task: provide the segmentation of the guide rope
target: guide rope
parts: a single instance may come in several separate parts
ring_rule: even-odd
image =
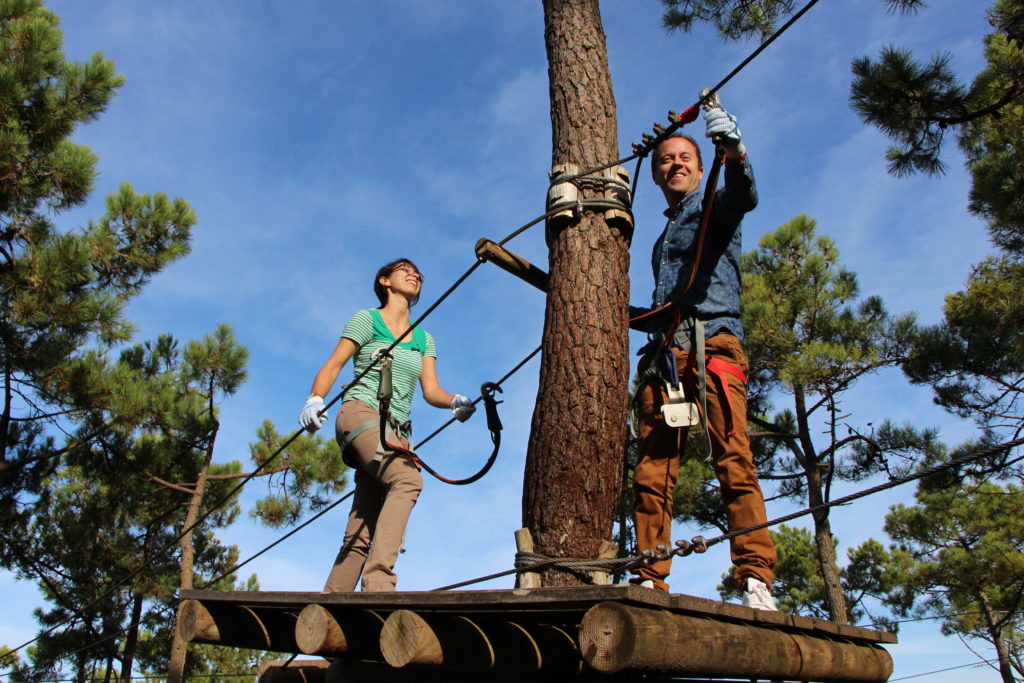
[[[434,590],[450,590],[514,574],[551,569],[612,571],[625,570],[677,557],[686,557],[694,553],[703,553],[713,546],[736,537],[780,524],[811,514],[846,504],[867,496],[959,467],[1024,445],[1024,436],[961,456],[907,475],[893,478],[883,483],[828,502],[808,507],[796,512],[760,524],[742,528],[708,539],[698,534],[689,540],[677,540],[673,549],[663,544],[654,549],[646,549],[634,556],[609,559],[591,559],[550,557],[534,553],[516,553],[515,569],[504,571],[442,587]]]

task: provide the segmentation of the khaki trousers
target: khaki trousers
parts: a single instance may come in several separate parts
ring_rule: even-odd
[[[687,429],[667,426],[659,408],[667,398],[663,384],[649,381],[640,388],[637,398],[639,429],[639,461],[634,473],[635,501],[634,515],[638,550],[653,549],[661,543],[672,548],[671,531],[673,490],[678,478],[680,463],[686,440]],[[708,372],[707,387],[707,424],[711,443],[714,471],[721,485],[720,492],[725,508],[729,531],[767,522],[764,502],[747,436],[746,385],[737,377],[725,374],[731,405],[733,435],[727,435],[725,398]],[[771,586],[776,552],[766,528],[731,539],[731,556],[737,581],[752,576]],[[706,339],[706,353],[731,364],[747,375],[748,363],[738,338],[725,332]],[[650,578],[659,589],[669,590],[665,581],[672,565],[670,559],[639,568],[637,582]],[[686,368],[688,353],[673,347],[681,379]],[[689,376],[685,379],[688,400],[693,400],[690,387],[695,386],[696,370],[691,368]]]
[[[378,426],[362,431],[349,447],[349,456],[360,464],[362,471],[356,478],[355,491],[343,543],[324,587],[325,592],[353,592],[362,573],[362,591],[395,591],[397,580],[394,570],[408,520],[423,485],[422,478],[416,466],[405,456],[387,452],[380,460],[374,460],[380,441]],[[343,436],[368,420],[379,419],[379,413],[370,406],[357,399],[343,403],[336,422],[336,433],[340,444]]]

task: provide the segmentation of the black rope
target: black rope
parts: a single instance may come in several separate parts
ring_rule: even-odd
[[[759,55],[784,32],[789,28],[816,4],[819,0],[810,0],[807,4],[796,13],[767,39],[762,43],[745,59],[719,82],[707,92],[702,102],[709,100],[737,74]]]
[[[524,366],[528,362],[541,351],[542,346],[538,346],[512,369],[494,384],[499,387],[508,379]],[[418,450],[427,443],[455,422],[456,418],[452,417],[448,421],[444,423],[421,441],[415,445],[414,450]],[[474,400],[474,404],[478,403],[483,397]]]

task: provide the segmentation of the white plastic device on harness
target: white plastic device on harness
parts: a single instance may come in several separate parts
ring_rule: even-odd
[[[700,422],[700,416],[696,403],[686,400],[683,384],[679,376],[676,358],[672,348],[664,348],[664,359],[668,380],[664,383],[667,397],[667,401],[661,405],[661,412],[667,426],[675,428],[690,427]]]
[[[688,427],[699,423],[700,419],[696,403],[687,400],[681,383],[666,382],[665,386],[668,398],[667,402],[662,404],[661,409],[666,425],[677,428]]]

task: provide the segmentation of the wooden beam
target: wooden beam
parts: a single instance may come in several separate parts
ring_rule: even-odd
[[[303,608],[298,617],[295,628],[295,640],[300,651],[307,654],[339,656],[348,653],[348,643],[340,625],[327,609],[317,604],[310,604]]]
[[[399,610],[389,615],[381,632],[381,651],[386,662],[396,668],[412,665],[425,666],[443,666],[447,669],[477,671],[486,671],[492,669],[496,663],[494,650],[484,631],[474,621],[459,615],[418,614],[407,610]]]
[[[534,546],[532,536],[529,529],[521,528],[514,532],[515,541],[518,552],[527,553],[534,553]],[[517,574],[516,583],[516,588],[533,589],[542,587],[541,574],[536,572],[522,572]]]
[[[178,623],[179,633],[184,641],[214,644],[220,644],[220,633],[210,612],[199,602],[195,600],[183,600],[179,610]]]
[[[603,540],[600,545],[598,552],[598,559],[614,559],[618,553],[618,546],[614,543],[608,540]],[[592,583],[595,585],[610,585],[610,576],[608,571],[590,571]]]
[[[548,274],[525,259],[511,252],[494,242],[486,238],[482,238],[476,243],[475,252],[478,258],[490,262],[543,292],[547,292],[548,286]]]
[[[835,680],[865,682],[886,681],[892,671],[892,662],[887,652],[875,646],[806,636],[777,629],[708,619],[658,610],[628,606],[620,603],[606,602],[591,608],[583,618],[580,629],[580,650],[585,661],[598,672],[613,673],[628,669],[667,672],[683,675],[732,676],[743,678],[778,678],[808,681]]]

